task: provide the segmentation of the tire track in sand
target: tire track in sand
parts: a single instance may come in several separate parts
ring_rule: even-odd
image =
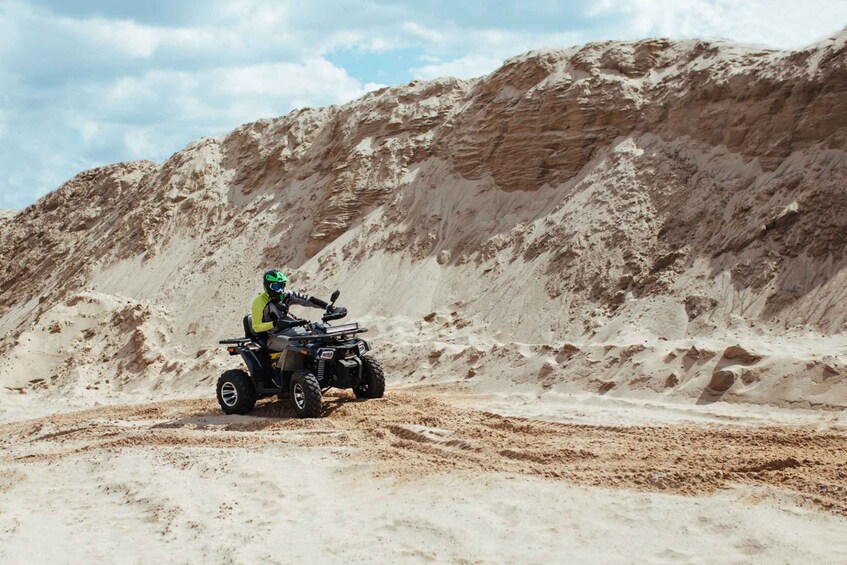
[[[331,393],[326,397],[324,417],[318,420],[296,420],[287,401],[261,402],[250,416],[228,416],[221,414],[214,400],[180,400],[141,405],[109,406],[0,425],[0,444],[4,466],[13,468],[82,454],[93,450],[179,448],[249,449],[270,444],[357,448],[360,458],[377,463],[374,474],[408,480],[436,472],[490,472],[524,474],[600,487],[633,489],[699,496],[738,484],[769,486],[798,494],[805,500],[822,509],[847,517],[847,433],[800,427],[745,427],[726,425],[599,426],[529,420],[455,406],[443,392],[391,392],[381,400],[360,401],[345,393]]]

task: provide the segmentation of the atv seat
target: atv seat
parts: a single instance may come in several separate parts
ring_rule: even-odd
[[[265,348],[266,343],[265,342],[266,334],[264,335],[258,334],[253,331],[252,322],[252,315],[248,315],[243,318],[243,326],[245,334],[245,337],[250,339],[254,342]]]

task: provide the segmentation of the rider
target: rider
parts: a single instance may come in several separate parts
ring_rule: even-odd
[[[264,291],[255,298],[252,305],[252,328],[255,333],[260,334],[274,329],[279,330],[286,330],[302,325],[304,321],[289,315],[289,306],[295,305],[326,309],[330,313],[333,308],[326,302],[316,297],[303,294],[284,288],[289,279],[280,270],[272,269],[264,273],[263,278]]]

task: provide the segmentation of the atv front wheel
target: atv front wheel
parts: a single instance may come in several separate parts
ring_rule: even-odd
[[[290,396],[296,415],[300,418],[315,418],[320,417],[322,410],[322,402],[321,389],[317,379],[312,373],[306,370],[297,370],[291,378],[290,389]]]
[[[223,411],[228,414],[247,414],[254,408],[256,400],[256,394],[254,386],[249,376],[243,370],[235,369],[225,371],[219,379],[217,383],[217,399]]]
[[[362,356],[362,383],[353,389],[354,393],[357,398],[380,398],[384,395],[385,387],[385,379],[383,369],[376,359],[369,355]]]

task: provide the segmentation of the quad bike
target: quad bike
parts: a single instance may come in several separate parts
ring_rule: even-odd
[[[380,398],[384,395],[385,383],[383,370],[378,362],[365,352],[370,350],[368,343],[355,335],[368,331],[355,323],[332,326],[328,322],[346,317],[346,308],[333,306],[340,293],[337,289],[332,295],[330,305],[320,323],[296,319],[289,327],[302,326],[306,331],[296,336],[270,332],[266,341],[252,331],[252,315],[244,316],[243,324],[246,337],[219,341],[225,344],[230,355],[241,355],[248,370],[234,369],[225,371],[217,382],[217,399],[223,411],[228,414],[248,414],[258,399],[274,396],[291,399],[296,415],[301,418],[316,418],[322,414],[322,393],[331,388],[352,389],[357,398]]]

